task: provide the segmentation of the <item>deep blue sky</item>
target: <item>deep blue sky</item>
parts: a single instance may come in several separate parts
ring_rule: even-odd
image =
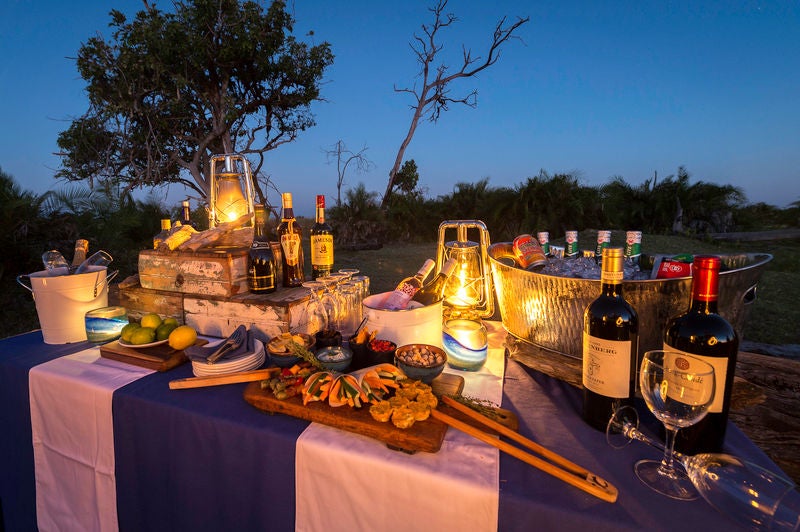
[[[599,185],[618,175],[636,186],[652,176],[667,177],[685,165],[693,179],[742,187],[750,202],[764,202],[782,207],[800,199],[800,4],[797,0],[693,2],[633,1],[617,2],[449,0],[448,10],[461,20],[440,35],[445,61],[456,68],[462,44],[483,56],[495,23],[502,17],[531,16],[519,33],[522,41],[508,42],[497,64],[477,77],[452,85],[453,95],[478,89],[478,108],[454,107],[435,124],[421,122],[405,159],[415,159],[430,197],[452,192],[455,183],[489,178],[490,186],[513,186],[540,172],[577,172],[584,184]],[[325,193],[331,205],[335,196],[336,168],[328,163],[324,151],[341,138],[354,152],[365,146],[374,168],[367,174],[349,173],[346,186],[364,182],[368,190],[383,193],[387,174],[410,123],[409,98],[392,87],[413,87],[418,68],[409,46],[413,34],[432,20],[428,10],[436,1],[378,2],[371,0],[290,0],[296,20],[295,32],[302,40],[310,29],[315,40],[331,42],[335,57],[322,92],[325,101],[313,105],[318,125],[294,142],[268,154],[266,171],[280,190],[293,192],[300,214],[312,215],[313,194]],[[108,12],[113,7],[131,15],[143,7],[139,0],[65,2],[61,0],[1,0],[0,5],[0,166],[25,188],[37,192],[65,186],[53,179],[57,134],[86,109],[87,101],[73,60],[81,43],[97,32],[109,37]],[[157,194],[172,203],[186,193],[175,187]],[[166,10],[172,4],[161,0],[155,4]]]

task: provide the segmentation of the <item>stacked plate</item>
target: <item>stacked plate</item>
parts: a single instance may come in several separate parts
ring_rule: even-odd
[[[265,351],[263,343],[258,340],[254,340],[254,351],[250,353],[246,353],[233,358],[220,360],[213,364],[209,364],[205,362],[192,361],[193,372],[195,376],[214,376],[235,373],[260,368],[263,364],[265,360]]]

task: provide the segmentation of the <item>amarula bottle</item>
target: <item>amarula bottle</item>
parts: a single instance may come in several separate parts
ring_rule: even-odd
[[[425,280],[435,267],[435,262],[431,259],[427,259],[423,265],[414,276],[404,278],[397,286],[394,291],[390,292],[383,302],[382,307],[388,310],[401,310],[406,308],[414,295],[422,288]]]
[[[315,280],[320,277],[324,277],[330,275],[334,262],[334,249],[333,232],[331,227],[325,220],[325,195],[316,195],[316,212],[315,223],[310,232],[312,279]]]
[[[284,287],[300,287],[304,281],[304,260],[302,246],[302,230],[295,217],[293,210],[292,193],[282,193],[283,208],[282,219],[277,231],[282,251],[282,264],[283,276],[282,283]]]
[[[249,291],[255,294],[271,293],[276,291],[277,287],[276,263],[269,239],[266,224],[267,219],[266,210],[263,204],[254,204],[255,217],[254,238],[248,256],[247,278]]]
[[[153,249],[158,249],[159,245],[170,235],[171,223],[171,219],[161,219],[160,223],[161,225],[161,231],[153,237]]]
[[[682,352],[698,357],[713,365],[715,372],[715,395],[708,414],[697,423],[678,432],[675,449],[686,454],[721,452],[725,435],[738,350],[739,341],[736,332],[729,322],[717,313],[720,260],[718,256],[695,256],[692,268],[692,300],[687,312],[671,319],[667,325],[664,338],[664,348]]]
[[[424,306],[434,304],[444,299],[444,291],[448,280],[456,266],[456,259],[450,257],[443,265],[439,273],[429,282],[423,285],[423,287],[416,292],[412,298],[412,300],[420,303]]]
[[[623,296],[623,248],[608,248],[603,249],[601,273],[601,294],[585,309],[583,332],[583,367],[582,371],[583,393],[583,419],[595,429],[605,431],[609,420],[616,409],[631,402],[634,396],[638,345],[638,317],[635,311]]]

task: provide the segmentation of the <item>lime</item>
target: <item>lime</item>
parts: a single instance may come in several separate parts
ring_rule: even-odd
[[[131,335],[135,330],[140,328],[140,325],[137,323],[129,323],[122,328],[121,333],[121,340],[127,343],[131,343]]]
[[[154,328],[148,327],[140,327],[135,329],[131,335],[130,342],[131,344],[138,345],[150,343],[154,342],[156,337],[156,332]]]
[[[168,323],[166,319],[162,324],[157,327],[156,332],[156,340],[160,341],[168,339],[169,335],[174,329],[178,327],[178,323]]]
[[[180,325],[177,319],[173,317],[167,317],[162,321],[162,325],[167,324],[174,325],[173,329],[174,328]]]
[[[195,329],[187,325],[183,325],[174,329],[169,336],[169,346],[176,350],[182,350],[190,346],[194,345],[197,339],[197,333]]]
[[[140,323],[141,326],[151,328],[155,330],[162,322],[161,318],[158,314],[154,313],[148,313],[141,318]]]

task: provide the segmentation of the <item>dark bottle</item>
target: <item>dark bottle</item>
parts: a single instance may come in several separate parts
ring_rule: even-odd
[[[666,326],[663,347],[698,357],[715,367],[715,395],[708,414],[695,425],[681,429],[677,435],[675,449],[687,455],[708,452],[721,452],[726,430],[739,343],[738,336],[730,323],[717,313],[720,258],[716,256],[695,256],[692,268],[692,301],[687,312],[671,319]]]
[[[263,204],[254,204],[255,217],[254,238],[248,256],[247,278],[249,291],[255,294],[271,293],[276,291],[277,287],[276,261],[270,244],[266,227],[267,215]]]
[[[281,222],[277,229],[278,237],[281,245],[283,278],[282,283],[284,287],[300,287],[305,280],[304,271],[304,260],[302,246],[302,230],[295,217],[293,210],[292,193],[282,193],[283,210]]]
[[[182,205],[181,224],[184,226],[190,226],[197,230],[196,223],[192,221],[190,214],[190,205],[188,200],[183,200]]]
[[[312,279],[315,280],[320,277],[325,277],[331,274],[334,262],[334,252],[333,231],[331,227],[325,220],[325,195],[316,195],[316,208],[315,223],[310,232],[311,261],[312,271]]]
[[[453,257],[444,263],[440,272],[429,282],[423,285],[413,296],[412,300],[420,303],[424,306],[434,304],[444,299],[444,292],[447,282],[456,266],[456,260]]]
[[[638,317],[635,311],[623,296],[623,248],[608,248],[603,249],[601,275],[601,294],[584,311],[583,344],[583,367],[582,371],[583,393],[583,420],[596,429],[605,431],[613,412],[621,406],[631,403],[634,396],[638,345]]]

